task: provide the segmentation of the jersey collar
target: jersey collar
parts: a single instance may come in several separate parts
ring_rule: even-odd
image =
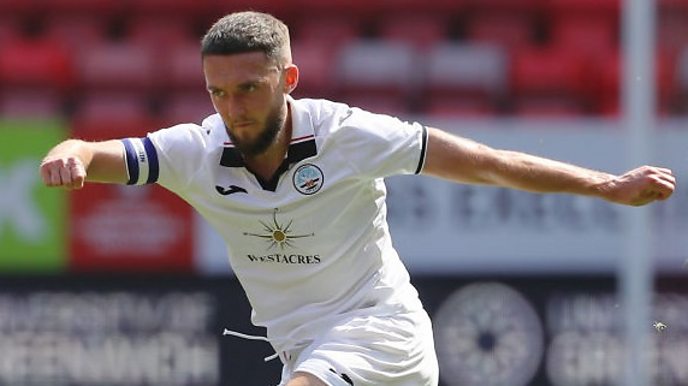
[[[290,95],[286,97],[291,110],[292,128],[292,136],[286,157],[288,164],[293,164],[307,158],[317,155],[317,148],[315,138],[315,133],[311,117],[309,113],[300,102],[294,99]],[[231,144],[225,141],[223,152],[220,161],[220,165],[227,167],[244,167],[245,165],[243,158],[238,150]]]

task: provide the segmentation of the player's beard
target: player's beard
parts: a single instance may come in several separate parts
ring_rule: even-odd
[[[245,141],[237,139],[228,129],[228,134],[232,142],[235,146],[244,156],[253,157],[264,153],[275,141],[278,134],[284,125],[286,120],[286,109],[280,106],[271,111],[266,119],[263,129],[259,135],[252,141]]]

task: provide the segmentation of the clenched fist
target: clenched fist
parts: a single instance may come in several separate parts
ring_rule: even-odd
[[[626,205],[639,206],[647,204],[657,200],[664,200],[670,197],[675,189],[676,181],[675,177],[670,169],[650,166],[643,166],[627,172],[608,182],[603,189],[606,198],[610,201]]]
[[[80,158],[73,156],[48,156],[42,162],[40,166],[40,174],[42,179],[46,186],[53,187],[62,187],[68,189],[81,189],[84,185],[86,178],[86,170]]]

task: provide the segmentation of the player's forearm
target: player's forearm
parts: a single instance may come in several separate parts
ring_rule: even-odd
[[[458,182],[499,186],[541,193],[569,193],[596,196],[608,199],[608,186],[616,177],[609,174],[519,152],[495,149],[468,139],[454,136],[440,130],[430,128],[429,132],[428,147],[424,173]]]
[[[85,156],[90,156],[90,161],[87,167],[87,181],[96,182],[125,184],[127,181],[127,172],[125,164],[124,147],[120,140],[117,139],[100,142],[81,142]]]
[[[604,199],[613,199],[607,195],[610,191],[609,186],[617,176],[557,161],[517,152],[501,150],[494,150],[493,159],[486,162],[485,173],[486,183],[540,193],[567,193],[600,197]]]
[[[113,140],[101,142],[88,142],[74,139],[70,139],[63,142],[54,147],[44,158],[40,168],[41,175],[47,186],[60,186],[75,189],[81,188],[86,181],[113,183],[126,183],[127,175],[124,157],[123,146],[119,140]]]

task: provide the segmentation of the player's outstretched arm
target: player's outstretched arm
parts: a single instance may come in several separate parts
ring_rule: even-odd
[[[541,193],[567,193],[594,196],[620,204],[639,206],[655,201],[667,199],[674,192],[676,181],[670,169],[644,166],[629,171],[618,176],[519,152],[495,149],[479,143],[444,132],[430,127],[428,140],[427,155],[423,173],[458,182],[499,186]]]
[[[81,189],[86,181],[110,183],[127,183],[127,173],[125,163],[124,146],[120,140],[112,140],[101,142],[88,142],[74,139],[70,139],[59,144],[49,151],[41,163],[40,168],[40,174],[43,181],[48,187],[61,187],[69,189]]]

